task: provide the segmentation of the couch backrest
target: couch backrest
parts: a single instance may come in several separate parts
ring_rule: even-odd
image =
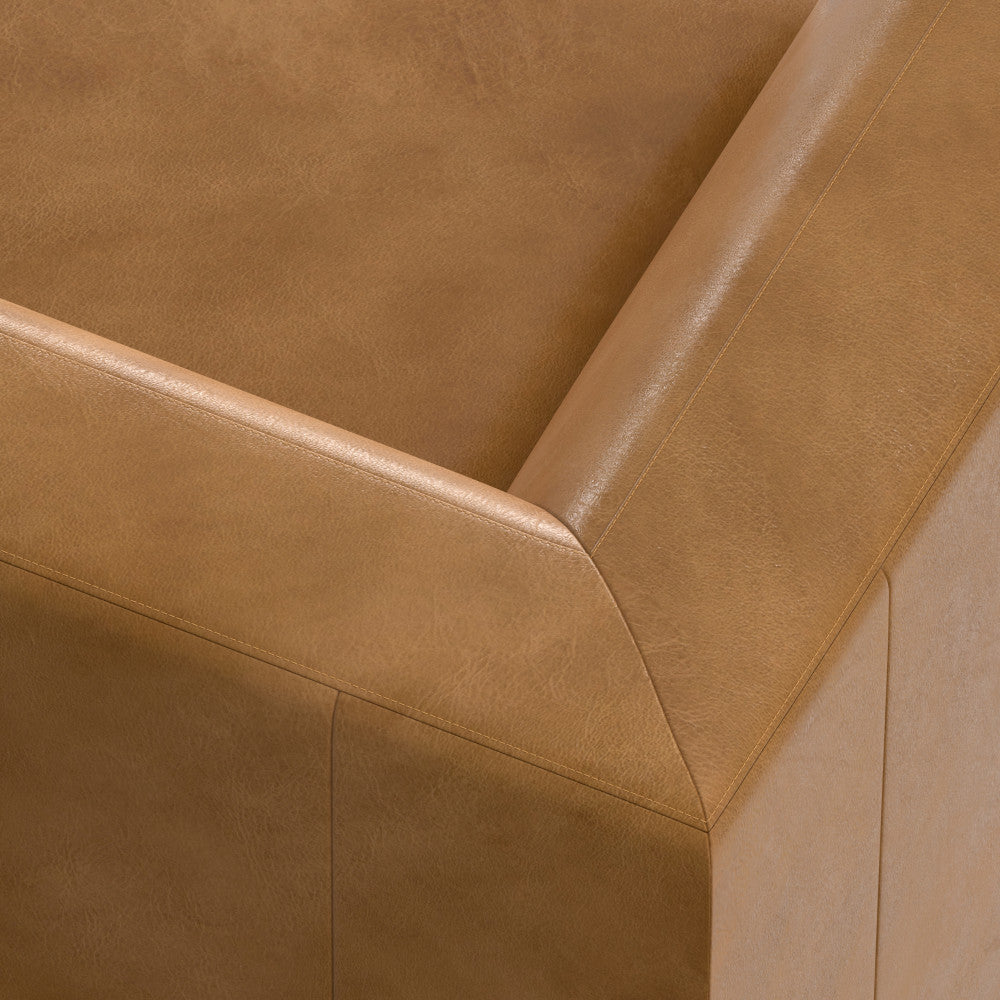
[[[813,0],[442,0],[290,0],[282,3],[130,0],[85,6],[38,0],[0,12],[0,57],[5,83],[0,221],[0,296],[496,485],[507,486],[579,370],[798,29]]]

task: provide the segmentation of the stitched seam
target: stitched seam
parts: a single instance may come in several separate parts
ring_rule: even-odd
[[[880,808],[878,863],[876,885],[876,909],[874,953],[873,1000],[877,1000],[878,988],[879,944],[882,926],[882,898],[886,788],[886,766],[888,753],[890,696],[890,683],[892,656],[892,594],[893,590],[890,579],[883,566],[880,572],[886,584],[887,594],[886,636],[885,691],[883,715],[883,743]]]
[[[595,791],[657,816],[707,835],[708,829],[704,819],[689,816],[693,823],[679,817],[689,815],[669,806],[665,809],[653,808],[653,801],[630,792],[628,797],[609,790],[618,786],[603,787],[606,783],[599,779],[594,782],[584,781],[565,772],[561,764],[558,770],[544,766],[537,760],[512,753],[507,749],[488,743],[478,741],[440,726],[436,726],[426,720],[379,702],[368,699],[349,691],[338,691],[343,697],[352,698],[361,704],[378,709],[452,737],[493,753],[499,754],[524,765],[538,769],[545,774],[571,782],[591,791]],[[150,616],[149,620],[164,624]],[[246,652],[241,654],[256,659]],[[59,581],[50,581],[59,585]],[[636,798],[645,800],[636,802]]]
[[[712,846],[712,827],[706,827],[706,850],[708,870],[708,928],[709,926],[707,963],[708,971],[708,997],[711,997],[713,990],[713,963],[712,959],[714,946],[717,936],[714,932],[715,925],[714,921],[715,911],[714,900],[716,884]]]
[[[730,334],[709,368],[685,404],[593,547],[590,554],[595,555],[602,544],[622,515],[665,447],[670,440],[742,329],[827,196],[868,133],[952,2],[946,1],[880,101],[861,132],[820,194]]]
[[[378,699],[388,705],[394,705],[423,719],[429,719],[486,741],[487,745],[494,744],[558,769],[556,773],[565,772],[588,779],[587,784],[593,783],[602,790],[611,790],[649,805],[673,818],[683,818],[694,821],[698,829],[704,829],[705,820],[665,803],[536,753],[527,749],[481,732],[365,687],[251,643],[165,611],[161,609],[63,572],[55,568],[1,548],[0,554],[59,578],[81,585],[100,594],[108,595],[176,622],[186,625],[300,669],[331,682],[333,686],[347,693],[360,692]]]
[[[918,491],[871,564],[843,610],[802,674],[764,731],[760,739],[739,767],[732,781],[719,800],[713,812],[709,817],[709,825],[713,824],[721,813],[734,786],[747,775],[741,772],[773,734],[779,721],[800,692],[804,684],[826,652],[828,645],[834,636],[844,625],[857,600],[872,580],[874,571],[879,567],[920,504],[926,493],[945,465],[1000,378],[1000,365],[993,372],[986,384]]]
[[[340,467],[348,471],[388,485],[393,491],[409,493],[459,513],[466,517],[481,521],[508,532],[523,536],[539,544],[579,555],[583,551],[570,545],[547,539],[529,531],[474,512],[466,508],[427,493],[417,488],[314,449],[283,438],[197,404],[101,368],[93,364],[23,339],[1,329],[0,335],[20,346],[54,357],[64,362],[88,369],[103,377],[120,382],[137,392],[144,393],[188,409],[214,420],[237,427],[250,435],[267,440],[287,449],[291,449]]]
[[[676,737],[667,712],[665,704],[656,685],[646,660],[636,640],[633,632],[605,578],[591,557],[587,556],[610,601],[622,623],[628,637],[638,656],[660,709],[669,734],[698,800],[702,813],[702,822],[707,824],[707,815],[703,798],[694,778],[685,756]]]
[[[338,763],[336,749],[336,734],[337,710],[343,693],[334,688],[334,700],[331,712],[329,735],[330,742],[329,749],[330,780],[329,784],[330,858],[330,999],[335,1000],[337,959],[336,948],[337,910],[337,892],[336,863],[337,859],[336,828],[337,809],[335,792]]]

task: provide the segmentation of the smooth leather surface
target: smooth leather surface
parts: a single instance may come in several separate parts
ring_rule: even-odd
[[[331,987],[330,733],[335,691],[6,564],[0,564],[0,995],[7,1000],[269,1000],[329,1000]]]
[[[187,892],[176,898],[171,892],[157,902],[157,924],[172,928],[175,951],[164,949],[165,961],[183,953],[192,913],[206,913],[223,934],[229,923],[247,919],[246,910],[227,910],[200,881],[233,852],[230,831],[215,829],[199,796],[187,794],[183,784],[195,758],[207,753],[232,762],[228,745],[235,711],[249,741],[263,724],[236,699],[235,705],[226,699],[198,698],[198,724],[211,730],[220,725],[221,750],[206,733],[190,737],[173,713],[189,710],[191,699],[164,687],[164,662],[158,659],[141,674],[135,674],[135,640],[128,637],[114,644],[109,639],[137,614],[158,621],[144,625],[169,663],[193,642],[205,646],[211,659],[242,652],[237,679],[249,668],[264,686],[275,683],[303,692],[296,701],[317,718],[306,746],[317,777],[323,775],[330,753],[325,726],[334,718],[333,837],[336,872],[333,894],[334,973],[339,995],[349,998],[427,996],[508,996],[508,981],[541,998],[591,995],[648,996],[663,993],[675,1000],[708,996],[708,957],[713,946],[707,906],[715,893],[735,890],[721,881],[728,869],[721,861],[709,870],[707,834],[670,815],[657,815],[647,800],[509,746],[437,719],[429,727],[421,711],[406,719],[402,707],[363,690],[363,700],[345,696],[334,713],[329,685],[353,691],[377,665],[362,658],[354,683],[314,673],[304,661],[293,662],[259,647],[261,627],[275,628],[262,614],[270,605],[256,589],[267,567],[272,571],[269,602],[290,579],[279,575],[267,537],[287,516],[302,524],[303,509],[282,510],[268,472],[267,454],[295,429],[319,436],[319,427],[310,423],[297,428],[293,419],[258,402],[258,421],[276,438],[253,441],[258,453],[250,461],[237,444],[249,429],[238,414],[253,401],[160,363],[9,307],[4,342],[5,399],[36,447],[9,456],[15,461],[14,476],[5,482],[5,525],[18,507],[16,489],[33,490],[34,504],[26,505],[21,521],[35,544],[57,545],[66,556],[109,569],[114,561],[119,579],[142,589],[142,604],[123,587],[113,593],[60,571],[6,556],[23,569],[9,571],[31,580],[42,574],[50,579],[26,586],[49,588],[37,607],[68,622],[67,644],[78,634],[98,649],[109,649],[104,671],[112,671],[106,685],[88,688],[85,676],[80,694],[84,724],[90,721],[103,758],[129,759],[137,742],[155,755],[155,770],[143,772],[150,782],[150,795],[141,797],[132,815],[140,832],[155,825],[166,795],[178,820],[198,829],[197,836],[182,828],[153,848],[129,829],[125,855],[142,859],[152,851],[167,852],[159,864],[190,865],[184,853],[193,845],[206,853]],[[126,772],[108,782],[107,768],[92,760],[79,762],[84,779],[69,793],[44,778],[52,761],[45,755],[28,769],[13,765],[8,785],[27,806],[11,839],[33,845],[33,866],[56,865],[63,827],[52,825],[51,816],[80,793],[87,823],[75,823],[73,837],[83,837],[84,857],[107,841],[106,824],[116,829],[121,821],[112,807],[94,812],[88,780],[122,798],[133,794],[134,777]],[[472,655],[468,641],[453,639],[462,620],[484,629],[483,639],[507,643],[497,653],[508,666],[508,697],[524,684],[512,659],[518,651],[466,594],[463,608],[448,610],[440,597],[458,582],[441,568],[454,565],[424,535],[421,551],[433,567],[437,617],[428,617],[419,599],[426,580],[410,579],[411,623],[447,635],[452,645],[436,647],[431,639],[427,655],[437,655],[436,675],[413,674],[414,658],[398,660],[409,684],[429,694],[450,654]],[[637,704],[654,704],[647,680],[629,681],[625,674],[608,675],[603,690],[588,694],[587,711],[600,722],[600,697],[612,701],[618,715],[591,733],[580,708],[575,722],[567,716],[569,733],[550,734],[569,756],[579,735],[599,742],[591,749],[597,763],[615,748],[602,741],[607,735],[626,740],[631,755],[642,754],[644,714],[623,712],[621,695],[633,683],[647,698]],[[816,783],[817,799],[803,802],[797,790],[804,775],[786,764],[766,785],[762,803],[751,785],[742,790],[733,821],[737,829],[758,826],[756,841],[762,844],[760,812],[772,823],[780,819],[779,805],[796,805],[805,828],[813,829],[833,802],[824,784]],[[176,995],[180,987],[155,964],[136,967],[113,951],[118,937],[104,933],[96,943],[87,931],[69,927],[58,936],[62,947],[86,941],[103,973],[90,975],[126,996],[140,983],[149,996]],[[566,575],[551,584],[551,595],[558,595],[560,614],[548,628],[572,630],[574,682],[583,683],[587,643],[578,614],[585,616],[587,628],[619,629],[574,590],[591,577],[586,558],[574,559]],[[51,714],[46,673],[25,667],[20,650],[31,648],[40,665],[59,676],[66,659],[46,646],[38,647],[30,632],[39,617],[13,608],[21,629],[8,634],[15,655],[2,658],[51,726],[61,725],[59,713]],[[239,823],[252,819],[269,845],[272,824],[292,821],[311,845],[330,842],[330,815],[313,800],[311,812],[290,812],[286,800],[250,789],[251,800],[233,810]],[[337,599],[333,579],[311,579],[310,586],[331,608],[321,623],[334,649],[341,650],[353,631],[372,624],[370,611],[355,620],[343,597]],[[250,597],[239,624],[247,628],[258,619],[253,648],[227,623],[226,632],[196,624],[192,608],[209,605],[233,623],[237,610],[223,591],[221,570],[238,578],[232,586]],[[22,883],[7,888],[8,929],[14,939],[31,936],[34,926],[26,920],[22,894],[44,913],[60,908],[59,898]],[[76,986],[84,979],[73,957],[49,950],[47,960],[37,953],[16,954],[7,975],[40,987],[39,962],[54,961],[57,973]],[[115,924],[115,914],[129,903],[131,888],[117,883],[105,864],[95,869],[105,888],[96,901],[90,900],[90,917],[102,928]],[[272,776],[276,741],[308,737],[294,711],[268,723],[277,730],[248,753],[255,767]],[[318,507],[320,499],[309,490],[308,473],[318,476],[322,489],[333,488],[337,478],[298,454],[281,472],[297,497]],[[233,873],[232,893],[242,892],[246,881],[253,892],[282,891],[283,879],[270,862]],[[550,692],[571,704],[557,708],[542,685],[530,687],[538,723],[554,726],[573,704],[573,692],[567,684]],[[236,467],[255,470],[252,502],[268,515],[250,522],[240,493],[216,495]],[[199,692],[208,681],[202,661],[189,655],[168,670],[174,684]],[[171,524],[172,531],[159,530],[155,549],[144,549],[136,561],[127,529],[129,516],[141,524]],[[244,980],[226,964],[224,948],[211,938],[203,941],[207,960],[222,962],[214,974],[236,996]],[[854,641],[833,651],[831,672],[838,676],[868,645]],[[489,708],[497,708],[499,674],[491,677],[484,660],[477,693]],[[288,954],[264,949],[257,957],[266,970],[262,983],[282,974]],[[115,704],[127,720],[124,727],[101,720],[105,690],[120,688]],[[319,984],[326,956],[313,936],[314,948],[307,964],[297,974]],[[310,620],[293,616],[282,622],[284,642],[305,631],[300,643],[309,642]],[[100,602],[116,606],[103,613],[104,628],[95,627],[93,616],[75,616],[72,609],[81,602],[88,608]],[[424,501],[412,496],[405,516],[425,531],[431,523],[422,514]],[[43,474],[58,459],[64,488],[40,489]],[[621,648],[598,647],[604,669],[625,664]],[[340,563],[352,587],[362,586],[349,550],[342,549]],[[124,519],[115,520],[109,498],[128,495],[131,506]],[[739,920],[741,939],[767,931],[767,923]],[[355,559],[372,552],[373,539],[354,533]],[[670,779],[668,753],[651,770],[650,781]],[[211,982],[211,975],[199,964],[185,971],[191,984]],[[171,709],[163,720],[151,724],[147,712],[164,698]],[[77,734],[79,722],[61,740],[67,752],[86,744]],[[526,623],[534,650],[539,648],[545,634],[536,619]],[[721,844],[734,852],[733,867],[741,863],[740,836],[731,834]],[[386,605],[385,613],[404,631],[408,623],[400,608]],[[136,475],[127,493],[114,472],[122,465]],[[195,442],[215,438],[220,449],[202,458]],[[19,724],[12,731],[22,733],[21,698],[9,705]],[[516,724],[524,710],[510,701],[508,725]],[[385,636],[368,637],[378,648],[393,654]],[[447,515],[453,533],[462,519],[454,506]],[[868,768],[850,778],[878,779],[878,768]],[[198,400],[201,410],[186,411],[177,400]],[[331,428],[327,445],[331,452],[343,443]],[[245,777],[231,775],[235,795],[245,788]],[[831,940],[830,961],[838,960],[840,937]],[[234,422],[231,430],[216,419],[223,409]],[[502,502],[485,490],[479,501],[496,500],[498,517]],[[16,745],[31,746],[33,735],[18,735]],[[483,708],[459,698],[456,703],[473,712]],[[138,912],[136,926],[149,929],[151,922]],[[495,552],[487,554],[494,572],[501,568]],[[547,662],[547,682],[552,687],[554,661]],[[294,554],[300,574],[306,569],[301,552]],[[169,887],[177,881],[167,868],[162,877]],[[69,460],[74,447],[81,454],[78,468]],[[167,611],[167,597],[185,606]],[[408,544],[399,532],[392,534],[395,545]],[[512,587],[511,599],[525,587],[525,580]],[[449,679],[461,696],[460,674]],[[319,535],[310,535],[313,548],[323,547]],[[846,835],[842,821],[828,832]],[[810,880],[805,897],[815,898],[815,885]],[[103,531],[90,517],[108,518]],[[207,772],[206,781],[222,781],[214,770]],[[770,843],[781,843],[786,834],[775,832]],[[82,549],[72,554],[68,544],[75,539]],[[859,738],[854,749],[859,753],[869,745]],[[227,470],[221,459],[224,450],[233,466]],[[94,541],[77,540],[78,533],[95,536]],[[65,515],[61,523],[50,514],[57,509]],[[309,919],[309,907],[301,907],[300,919]],[[390,591],[367,606],[392,598]],[[380,505],[370,505],[368,516],[373,518]],[[198,592],[211,580],[215,590]],[[189,412],[194,434],[184,425]],[[337,510],[342,518],[349,512],[345,504]],[[174,476],[183,489],[171,489]],[[283,681],[287,671],[301,675]],[[436,486],[428,475],[428,493]],[[872,889],[859,881],[856,890]],[[154,385],[161,396],[147,394]],[[767,951],[767,937],[757,945]],[[221,644],[231,649],[212,653]],[[495,599],[496,586],[486,592]]]
[[[406,457],[266,404],[135,352],[8,305],[0,313],[0,420],[5,428],[1,558],[288,669],[633,799],[697,825],[704,825],[697,797],[637,650],[601,578],[569,532],[552,519],[502,492],[444,473],[411,458],[406,476],[393,471]],[[240,414],[256,405],[254,425]]]
[[[706,997],[710,941],[709,851],[705,832],[344,695],[337,708],[334,733],[335,855],[335,995],[346,1000],[419,997],[423,1000],[572,997],[576,1000],[624,1000],[659,997],[682,1000]]]
[[[5,4],[0,16],[0,65],[6,66],[0,190],[0,296],[495,485],[507,486],[593,348],[802,23],[814,0],[550,0],[376,0],[261,2],[126,0],[93,4],[41,2]]]
[[[786,997],[798,1000],[872,1000],[875,968],[886,683],[889,628],[889,598],[887,582],[880,575],[875,580],[757,763],[711,831],[712,889],[711,1000],[773,1000]]]
[[[232,913],[198,879],[224,867],[247,823],[259,828],[267,849],[280,849],[267,831],[288,822],[315,848],[330,843],[333,810],[336,863],[333,960],[339,998],[510,995],[489,976],[520,962],[522,980],[545,998],[619,982],[620,997],[670,984],[678,1000],[705,996],[710,927],[705,819],[631,636],[591,562],[566,529],[527,504],[8,304],[0,322],[0,416],[7,474],[0,482],[5,572],[47,588],[42,613],[58,616],[66,633],[59,648],[35,647],[42,615],[13,609],[19,628],[1,665],[26,692],[8,705],[20,754],[37,736],[75,634],[98,649],[107,644],[106,682],[84,685],[83,717],[62,737],[64,752],[88,746],[79,729],[90,725],[103,756],[78,766],[100,789],[96,802],[135,794],[134,782],[148,780],[122,850],[138,865],[163,849],[152,884],[163,885],[154,920],[137,913],[136,931],[170,928],[172,940],[200,919],[224,940],[207,936],[187,982],[239,995],[243,973],[230,973]],[[60,925],[54,973],[76,989],[101,980],[71,950],[82,943],[107,979],[109,996],[169,996],[177,984],[156,962],[137,967],[115,952],[117,913],[134,910],[132,885],[118,885],[115,866],[90,856],[121,823],[113,805],[98,809],[85,780],[72,793],[43,777],[56,764],[47,755],[23,767],[16,757],[3,783],[20,809],[6,856],[12,877],[0,882],[8,941],[33,938],[34,950],[10,955],[9,978],[44,991],[50,976],[34,913],[60,910],[58,890],[24,883],[24,872],[61,866],[61,826],[52,826],[66,794],[85,818],[72,833],[102,889],[84,902],[100,933]],[[265,729],[259,749],[245,750],[277,782],[274,741],[304,742],[319,787],[309,788],[310,806],[295,816],[277,790],[249,788],[235,771],[218,794],[236,833],[214,824],[197,786],[182,786],[194,759],[215,753],[230,764],[234,711],[247,741]],[[311,730],[286,713],[268,723],[212,691],[201,664],[175,651],[201,644],[209,659],[242,654],[237,662],[302,694]],[[121,619],[161,630],[163,657],[137,673],[129,641],[108,637]],[[269,892],[281,892],[281,867],[263,861],[233,875],[233,893],[252,884],[247,904],[254,920]],[[257,955],[266,972],[247,994],[266,988],[297,955],[265,949]],[[298,973],[308,984],[302,995],[316,995],[330,955],[315,947]],[[156,760],[140,773],[107,774],[139,741]],[[336,710],[338,766],[331,801],[329,724],[335,690],[354,696]],[[176,723],[191,708],[185,692],[206,685],[196,731]],[[531,929],[519,923],[531,909],[551,948],[526,954]],[[165,844],[148,843],[159,810],[176,814]],[[74,606],[114,605],[102,630]],[[118,726],[101,716],[107,689],[125,718]],[[615,908],[604,903],[603,918],[585,922],[605,897],[630,886]],[[193,885],[182,893],[171,867],[190,868]],[[163,963],[181,959],[187,940],[163,948]],[[552,896],[554,871],[575,894]],[[147,716],[160,698],[170,703],[162,721]],[[428,933],[446,938],[434,953],[424,953]],[[533,857],[522,884],[506,881]]]
[[[1000,23],[990,2],[856,2],[819,6],[614,327],[529,464],[552,469],[555,483],[572,482],[605,513],[592,522],[589,503],[546,492],[544,475],[515,491],[564,518],[588,546],[632,628],[711,820],[720,813],[881,563],[1000,374],[1000,282],[995,249],[1000,220],[1000,120],[988,95],[997,95]],[[662,364],[648,363],[642,388],[629,373],[633,360],[661,325],[648,316],[675,317],[661,339],[667,354],[679,343],[696,345],[678,394]],[[597,436],[579,447],[616,456],[592,477],[560,448],[579,416],[578,433]],[[768,205],[763,229],[741,209],[755,193]],[[622,415],[633,400],[642,400],[636,433]]]
[[[851,0],[819,3],[731,142],[637,285],[514,482],[510,490],[559,513],[589,549],[594,546],[741,319],[885,95],[941,4]]]
[[[886,783],[879,938],[878,1000],[933,1000],[945,996],[984,1000],[995,997],[1000,979],[1000,743],[996,740],[1000,681],[1000,401],[996,390],[958,452],[885,564],[891,593],[891,618]]]
[[[997,21],[986,0],[844,0],[820,5],[609,334],[510,494],[22,308],[0,302],[0,993],[24,999],[323,996],[346,1000],[433,998],[695,1000],[761,996],[992,997],[996,992],[996,754],[998,425],[992,388],[999,363]],[[221,264],[220,304],[245,275]],[[85,77],[56,61],[66,95]],[[102,204],[103,160],[87,196]],[[266,373],[265,353],[240,361]],[[286,349],[289,370],[308,366]]]

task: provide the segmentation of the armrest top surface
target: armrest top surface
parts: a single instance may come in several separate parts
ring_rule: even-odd
[[[33,572],[595,787],[693,825],[705,824],[698,799],[632,637],[592,562],[567,529],[524,501],[7,303],[0,310],[0,412],[6,473],[0,482],[3,559]]]

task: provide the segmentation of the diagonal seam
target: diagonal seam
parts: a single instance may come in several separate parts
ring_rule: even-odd
[[[301,676],[442,730],[590,787],[703,831],[707,825],[704,818],[686,812],[674,806],[501,739],[476,730],[278,653],[258,646],[87,581],[0,547],[0,561],[25,572],[29,572],[137,614],[141,614],[166,626],[207,641],[214,642],[282,669],[292,669]]]
[[[645,657],[640,648],[631,627],[604,576],[592,558],[588,555],[589,561],[608,596],[613,607],[624,628],[629,639],[638,656],[644,672],[660,708],[671,741],[676,750],[697,798],[702,814],[702,822],[707,824],[707,812],[704,801],[684,753],[676,736],[667,711],[665,702],[656,684]]]
[[[862,130],[821,192],[716,356],[709,368],[689,397],[591,550],[594,556],[626,509],[653,466],[735,340],[834,185],[874,125],[877,119],[952,2],[946,0],[881,99]]]

